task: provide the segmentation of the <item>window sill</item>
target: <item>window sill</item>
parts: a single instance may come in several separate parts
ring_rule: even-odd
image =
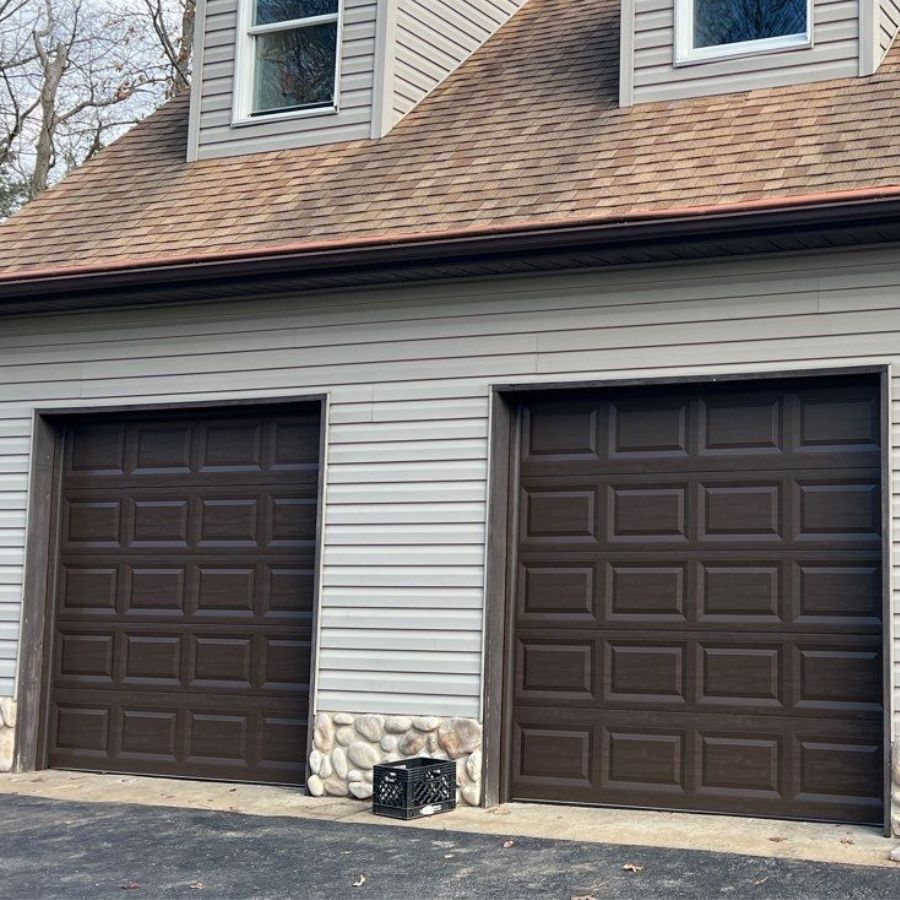
[[[329,106],[267,114],[261,114],[250,116],[233,117],[230,126],[240,128],[274,122],[287,121],[318,116],[329,116],[336,115],[340,109],[335,105]]]
[[[718,47],[701,48],[675,54],[674,66],[678,68],[722,61],[812,49],[813,43],[811,36],[801,35],[735,44]]]

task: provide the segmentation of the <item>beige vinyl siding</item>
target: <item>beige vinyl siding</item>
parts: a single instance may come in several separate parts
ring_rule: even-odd
[[[879,44],[882,58],[890,48],[900,28],[900,0],[880,0],[879,19]]]
[[[674,66],[674,40],[675,0],[634,0],[633,103],[670,100],[855,76],[859,73],[859,0],[813,0],[814,46],[810,49],[764,54],[679,66]]]
[[[11,696],[13,692],[21,603],[22,567],[24,556],[26,513],[26,490],[24,484],[27,472],[30,447],[30,425],[27,406],[0,411],[0,696]],[[0,386],[0,397],[5,394]]]
[[[372,116],[377,0],[344,0],[343,29],[339,111],[279,120],[262,120],[250,125],[232,126],[233,89],[236,55],[238,0],[207,0],[203,41],[199,109],[194,127],[198,159],[368,138]]]
[[[397,0],[394,60],[393,112],[395,121],[403,117],[480,46],[511,16],[522,6],[525,0]]]
[[[318,693],[318,709],[479,716],[480,708],[489,399],[491,384],[774,371],[900,361],[900,269],[895,248],[553,275],[521,277],[177,306],[4,320],[0,335],[0,624],[0,696],[11,688],[14,632],[20,616],[26,487],[32,408],[329,394]],[[893,404],[893,466],[900,469],[900,400]]]

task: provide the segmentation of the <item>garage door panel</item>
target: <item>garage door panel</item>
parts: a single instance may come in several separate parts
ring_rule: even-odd
[[[698,455],[708,459],[751,456],[757,467],[766,465],[764,457],[776,455],[783,457],[790,454],[790,442],[786,430],[785,406],[791,403],[790,398],[778,392],[755,391],[749,393],[735,391],[724,394],[697,397],[697,439]]]
[[[67,433],[56,616],[54,621],[50,728],[46,739],[50,765],[203,777],[302,782],[304,778],[315,579],[319,419],[317,407],[289,410],[126,417],[118,423],[99,418],[79,423]]]
[[[833,381],[820,388],[789,382],[745,389],[733,384],[701,389],[692,386],[651,389],[636,388],[577,396],[558,392],[532,398],[523,414],[522,473],[556,475],[561,465],[569,475],[601,465],[608,472],[644,471],[648,463],[664,461],[668,471],[764,469],[772,465],[781,470],[817,465],[841,467],[879,465],[879,384],[871,381],[843,386]]]
[[[554,700],[591,705],[597,702],[600,672],[598,661],[600,642],[595,639],[578,640],[568,633],[563,633],[555,641],[551,634],[536,640],[522,635],[516,646],[518,679],[516,687],[517,696],[522,699]]]
[[[878,822],[881,814],[882,741],[879,722],[865,725],[775,717],[704,715],[688,718],[676,713],[648,716],[632,712],[602,711],[577,717],[569,710],[518,709],[512,732],[512,788],[519,799],[581,803],[602,798],[603,804],[846,821]]]
[[[73,624],[59,626],[55,637],[54,678],[56,686],[102,685],[138,692],[201,690],[205,693],[225,692],[231,695],[306,692],[312,641],[311,626],[302,630],[282,628],[274,635],[259,627],[250,630],[239,626],[216,625],[164,628],[158,624],[124,623],[102,630],[94,626]]]
[[[880,560],[860,555],[854,558],[841,558],[835,555],[825,558],[812,558],[803,554],[792,562],[794,612],[795,622],[809,628],[816,625],[833,630],[842,630],[848,627],[858,631],[868,626],[880,628],[881,617],[882,569]]]
[[[598,538],[596,509],[597,505],[597,493],[592,485],[572,486],[562,484],[550,487],[525,488],[520,501],[522,513],[520,520],[521,536],[524,542],[555,542],[561,540],[574,544],[594,543]]]
[[[819,717],[825,714],[838,714],[847,718],[880,720],[882,650],[878,638],[859,636],[758,635],[749,632],[703,635],[679,630],[602,631],[518,628],[515,645],[516,661],[515,703],[541,706],[552,702],[579,708],[637,709],[663,711],[677,708],[689,713],[715,712]]]
[[[869,452],[878,448],[880,444],[880,399],[877,385],[840,385],[832,383],[827,386],[809,388],[797,396],[799,407],[797,429],[797,445],[803,451],[816,454],[834,452],[855,454]]]
[[[797,479],[793,485],[793,504],[792,515],[795,540],[806,542],[810,541],[857,542],[876,544],[880,541],[881,511],[880,478],[876,472],[869,476],[855,477],[846,475],[831,480],[818,477]]]
[[[63,511],[63,551],[67,554],[94,553],[191,553],[198,545],[211,550],[219,549],[254,551],[261,547],[277,550],[313,549],[317,508],[317,492],[313,488],[249,490],[245,487],[188,490],[169,488],[145,488],[130,491],[124,499],[120,491],[71,491],[66,494]]]
[[[610,561],[603,566],[604,574],[603,587],[605,591],[603,612],[607,621],[626,624],[651,620],[660,623],[685,623],[690,615],[688,592],[691,588],[691,576],[688,565],[682,561],[654,562],[644,558],[639,560],[620,560]]]
[[[610,462],[653,459],[688,458],[691,454],[689,430],[690,400],[685,397],[667,397],[661,396],[649,402],[639,397],[614,400],[607,406],[607,439],[605,443],[606,455]]]
[[[172,423],[160,425],[147,424],[131,426],[131,439],[130,443],[131,455],[129,470],[136,474],[186,474],[191,471],[192,427],[188,424],[179,425]]]
[[[105,555],[87,556],[69,554],[61,565],[58,592],[59,621],[69,621],[126,616],[131,620],[169,618],[183,622],[219,620],[226,621],[264,619],[310,621],[313,606],[315,549],[299,548],[294,554],[267,554],[268,562],[258,562],[252,557],[237,563],[235,553],[227,555],[205,554],[203,563],[192,562],[182,556],[143,555],[127,561]]]
[[[827,478],[819,468],[786,475],[759,472],[742,474],[700,473],[688,477],[655,470],[640,477],[609,475],[601,471],[583,475],[560,477],[523,477],[520,500],[519,537],[523,549],[550,544],[558,551],[623,545],[639,550],[676,549],[682,547],[768,547],[788,549],[853,545],[879,547],[881,525],[880,470],[848,469]]]
[[[510,789],[512,797],[874,822],[882,815],[882,603],[879,387],[876,378],[858,378],[695,387],[652,388],[537,395],[523,402],[516,560]]]
[[[158,693],[144,700],[125,693],[59,690],[51,707],[50,736],[55,745],[53,764],[62,767],[96,769],[117,772],[259,781],[298,782],[304,779],[308,721],[293,700],[267,702],[264,711],[238,707],[227,696],[195,698],[188,694]]]
[[[783,626],[790,613],[785,607],[785,580],[788,567],[783,559],[761,560],[732,558],[730,559],[698,561],[696,571],[698,596],[697,620],[699,624],[726,624],[733,628],[740,625],[757,626]]]
[[[64,461],[64,473],[70,477],[78,473],[84,477],[110,475],[123,475],[125,471],[125,438],[126,426],[122,424],[92,424],[72,425],[69,432],[70,450]]]
[[[760,553],[756,550],[711,552],[705,551],[659,552],[650,560],[646,555],[612,552],[521,552],[516,581],[516,623],[520,627],[577,625],[581,627],[668,629],[689,624],[701,631],[719,631],[746,628],[759,632],[881,634],[881,566],[877,554],[866,551]]]
[[[605,495],[604,516],[601,528],[607,542],[636,544],[685,543],[690,539],[690,504],[691,484],[686,481],[667,481],[654,484],[649,478],[638,481],[626,480],[601,486],[601,493]]]

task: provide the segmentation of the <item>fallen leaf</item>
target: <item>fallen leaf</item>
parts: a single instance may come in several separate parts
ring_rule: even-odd
[[[121,886],[121,890],[138,890],[141,886],[140,884],[134,881],[130,881]]]
[[[202,881],[198,881],[191,884],[190,887],[193,890],[202,890],[206,887]]]
[[[240,813],[240,809],[236,807],[232,806],[229,806],[225,811],[226,813],[233,814],[238,814]]]
[[[366,883],[367,879],[365,875],[361,874],[358,879],[358,880],[352,883],[352,887],[361,887]]]
[[[841,839],[841,844],[851,845],[855,844],[853,840],[849,838],[845,838]]]
[[[783,842],[787,839],[786,838],[778,836],[774,837],[772,837],[768,839],[772,842],[778,843]]]
[[[503,806],[498,806],[487,810],[488,813],[492,815],[510,815],[510,810]]]
[[[504,842],[502,846],[506,849],[510,848],[514,846],[516,842],[513,840],[508,840]]]
[[[237,790],[237,788],[235,787],[231,787],[233,788],[229,789],[229,792],[236,792]]]
[[[762,878],[761,879],[755,880],[751,883],[755,886],[758,886],[763,884],[768,881],[769,877],[770,876],[766,876]]]
[[[623,865],[622,869],[627,872],[634,873],[638,873],[643,870],[644,866],[643,866],[630,863]]]

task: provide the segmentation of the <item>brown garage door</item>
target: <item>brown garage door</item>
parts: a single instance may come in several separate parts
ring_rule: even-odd
[[[507,773],[511,798],[727,812],[771,816],[876,822],[882,817],[882,713],[879,387],[872,378],[534,395],[522,401],[513,682]]]
[[[45,739],[51,767],[273,782],[303,782],[306,757],[317,509],[319,414],[317,406],[205,414],[93,418],[65,430],[56,606],[50,656],[51,687]]]

